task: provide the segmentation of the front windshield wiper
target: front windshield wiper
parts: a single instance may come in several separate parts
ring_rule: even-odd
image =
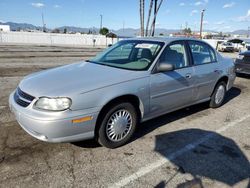
[[[113,66],[102,63],[90,60],[86,60],[86,62],[92,63],[100,65],[113,67]]]

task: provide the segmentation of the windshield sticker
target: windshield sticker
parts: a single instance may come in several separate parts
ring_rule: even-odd
[[[134,47],[136,48],[140,48],[149,49],[154,46],[152,45],[154,44],[142,43],[140,44],[138,44]]]

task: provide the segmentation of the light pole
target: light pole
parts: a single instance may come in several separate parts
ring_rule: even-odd
[[[102,25],[103,15],[101,13],[100,18],[100,31],[102,29]]]
[[[202,39],[202,35],[203,23],[203,19],[205,10],[204,8],[201,12],[201,16],[200,27],[200,39]]]
[[[44,21],[44,16],[42,11],[41,17],[42,15],[42,22],[43,32],[46,32],[46,25]]]

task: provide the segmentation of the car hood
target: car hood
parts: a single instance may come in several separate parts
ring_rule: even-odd
[[[87,62],[81,62],[77,63],[68,65],[43,71],[26,76],[19,84],[20,89],[27,93],[36,97],[46,96],[51,97],[64,96],[68,96],[73,93],[78,94],[88,92],[100,88],[105,87],[122,82],[142,77],[142,71],[133,71],[105,66]]]

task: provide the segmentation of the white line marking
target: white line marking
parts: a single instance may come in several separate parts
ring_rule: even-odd
[[[6,106],[0,106],[0,110],[6,108]]]
[[[221,133],[232,127],[236,126],[239,123],[247,119],[248,118],[250,118],[250,114],[248,115],[243,117],[224,126],[209,134],[205,136],[199,140],[195,142],[189,144],[184,147],[176,152],[173,153],[167,156],[167,158],[165,157],[159,157],[162,158],[157,161],[139,169],[138,171],[128,176],[123,178],[119,181],[108,187],[113,188],[122,187],[124,186],[135,180],[160,167],[165,164],[170,163],[171,163],[171,160],[173,160],[179,156],[193,149],[199,145],[199,144],[203,143],[208,140],[212,138],[217,134],[214,133]]]

